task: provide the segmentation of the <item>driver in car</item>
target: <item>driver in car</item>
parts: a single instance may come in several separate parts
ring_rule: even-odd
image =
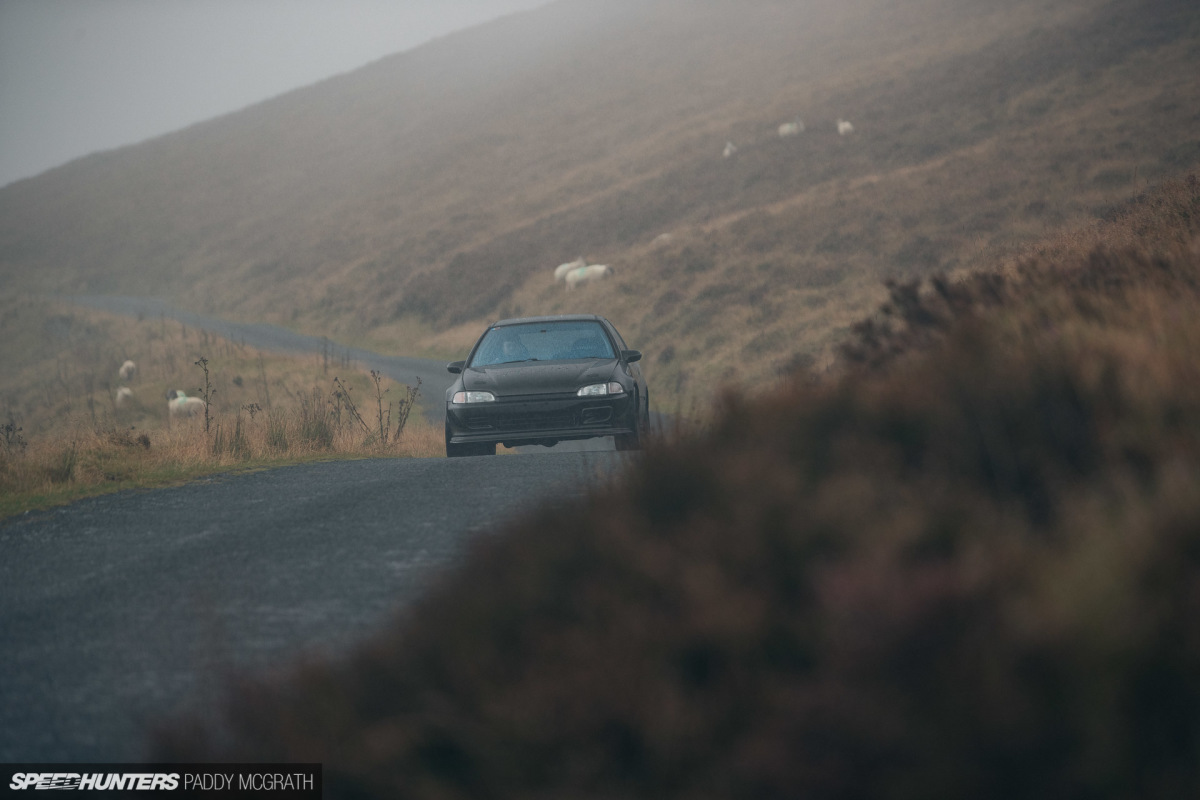
[[[508,339],[503,342],[502,347],[502,351],[504,355],[505,361],[521,361],[529,359],[529,354],[526,348],[517,339]]]

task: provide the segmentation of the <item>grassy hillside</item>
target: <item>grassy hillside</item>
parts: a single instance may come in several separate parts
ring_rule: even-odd
[[[801,380],[752,399],[730,393],[711,431],[654,448],[629,471],[579,504],[548,507],[480,542],[465,565],[429,597],[357,651],[336,662],[307,664],[233,688],[223,725],[179,726],[158,737],[159,759],[323,762],[327,797],[428,797],[1181,798],[1200,790],[1200,375],[1200,176],[1192,175],[1119,208],[1099,229],[1073,229],[1044,242],[1019,264],[982,271],[967,280],[898,286],[876,320],[857,327],[841,378]]]
[[[1200,160],[1200,9],[1190,0],[926,0],[639,2],[564,0],[436,42],[249,109],[142,145],[90,157],[0,191],[0,270],[11,285],[38,290],[159,294],[202,311],[280,322],[401,352],[457,355],[487,319],[510,314],[589,310],[607,314],[646,352],[662,390],[703,390],[721,380],[763,381],[796,366],[821,362],[851,323],[879,301],[881,279],[977,267],[1066,221],[1102,217],[1119,197]],[[580,255],[617,267],[617,280],[569,296],[548,278],[554,266]],[[775,128],[800,114],[808,128],[802,136],[781,141]],[[839,137],[836,119],[850,119],[856,133]],[[740,148],[734,159],[720,158],[726,140]]]

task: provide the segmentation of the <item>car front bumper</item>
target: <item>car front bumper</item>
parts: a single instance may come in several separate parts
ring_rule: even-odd
[[[512,398],[498,398],[495,402],[468,404],[447,404],[447,418],[448,441],[455,444],[493,442],[508,445],[583,439],[632,433],[636,424],[636,411],[632,397],[626,393],[612,396],[583,398],[575,395],[540,395]]]

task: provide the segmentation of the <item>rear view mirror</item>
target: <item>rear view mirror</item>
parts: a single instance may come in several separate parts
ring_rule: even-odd
[[[447,364],[447,372],[454,374],[460,374],[465,366],[465,361],[455,361]]]
[[[628,363],[633,363],[642,359],[643,355],[639,350],[624,350],[622,353],[622,358]]]

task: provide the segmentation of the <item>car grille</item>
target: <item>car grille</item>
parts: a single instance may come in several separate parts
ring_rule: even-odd
[[[470,430],[508,432],[520,432],[546,430],[559,430],[608,424],[612,418],[611,409],[585,409],[581,416],[577,413],[537,414],[500,414],[474,413],[465,417],[464,422]]]
[[[568,413],[559,414],[533,414],[491,415],[491,424],[496,430],[511,431],[549,430],[555,429],[572,428],[579,426],[575,415]]]

